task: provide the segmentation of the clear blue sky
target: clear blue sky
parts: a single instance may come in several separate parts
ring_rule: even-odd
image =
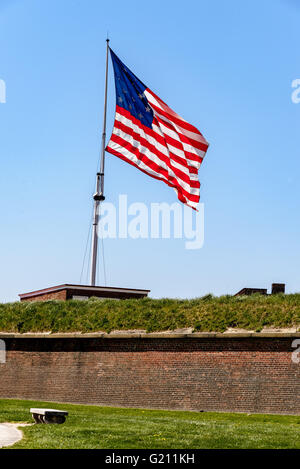
[[[199,173],[201,184],[201,200],[205,205],[205,242],[202,250],[186,251],[183,240],[105,240],[108,285],[151,289],[153,297],[195,297],[211,292],[217,295],[235,292],[244,286],[269,287],[272,281],[286,282],[288,292],[300,291],[299,210],[300,186],[300,106],[291,102],[291,81],[300,77],[299,25],[300,11],[296,0],[258,0],[243,2],[236,0],[202,0],[181,2],[154,0],[150,3],[136,1],[62,0],[0,0],[0,79],[6,80],[7,104],[0,104],[0,211],[1,215],[0,248],[0,301],[16,300],[19,293],[63,283],[78,283],[91,214],[95,175],[101,139],[106,34],[108,29],[112,48],[134,73],[182,116],[201,130],[211,145]],[[116,201],[118,194],[128,194],[129,202],[176,202],[176,196],[172,189],[136,170],[112,155],[108,155],[106,162],[106,201]],[[114,112],[114,85],[110,65],[108,135],[112,128]]]

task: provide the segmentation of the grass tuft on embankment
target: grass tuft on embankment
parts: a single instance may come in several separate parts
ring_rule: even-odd
[[[0,304],[0,331],[17,333],[50,331],[54,333],[79,331],[83,333],[100,331],[109,332],[116,330],[130,330],[141,329],[150,332],[173,330],[191,327],[196,332],[212,331],[217,332],[223,332],[229,328],[238,328],[257,331],[270,327],[279,328],[300,327],[300,294],[281,294],[269,296],[255,295],[248,297],[238,297],[228,296],[214,297],[209,294],[204,297],[189,300],[169,299],[158,299],[124,300],[120,301],[92,298],[86,301],[71,300],[67,301],[23,302]]]

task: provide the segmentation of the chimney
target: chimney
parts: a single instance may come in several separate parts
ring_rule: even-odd
[[[272,285],[272,289],[271,294],[285,293],[285,284],[281,283],[273,283]]]

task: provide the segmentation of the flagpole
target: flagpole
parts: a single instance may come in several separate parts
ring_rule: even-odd
[[[95,286],[96,282],[97,263],[98,245],[98,233],[99,213],[99,209],[101,201],[105,200],[104,193],[104,180],[105,158],[106,125],[107,107],[107,100],[108,78],[108,66],[109,44],[109,39],[106,39],[107,46],[106,51],[106,63],[105,86],[104,111],[103,122],[102,142],[101,151],[101,155],[100,172],[97,172],[96,181],[96,191],[93,197],[94,202],[93,225],[92,238],[91,261],[91,265],[90,280],[91,286]]]

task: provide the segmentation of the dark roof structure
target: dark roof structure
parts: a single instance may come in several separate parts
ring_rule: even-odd
[[[140,298],[147,297],[150,290],[134,289],[116,287],[94,286],[67,284],[60,285],[47,288],[26,293],[19,294],[20,300],[23,301],[45,301],[53,299],[67,300],[72,299],[87,299],[91,297],[96,297],[106,299],[128,299],[132,298],[136,299]]]

